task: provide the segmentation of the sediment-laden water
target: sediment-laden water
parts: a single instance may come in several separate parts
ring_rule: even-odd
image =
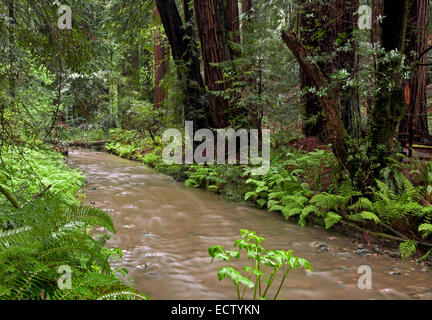
[[[217,270],[224,264],[217,262],[211,263],[207,251],[210,246],[219,245],[231,248],[234,241],[239,238],[240,229],[254,230],[268,240],[263,245],[270,249],[294,249],[294,255],[309,259],[314,272],[292,271],[279,297],[287,299],[432,299],[432,278],[429,271],[420,265],[402,261],[385,256],[361,255],[355,253],[357,245],[347,238],[335,235],[313,226],[304,228],[292,223],[286,223],[280,215],[244,205],[228,203],[216,195],[200,190],[189,189],[165,176],[140,164],[103,153],[84,150],[73,150],[70,155],[71,164],[86,175],[88,183],[85,192],[85,203],[110,211],[118,233],[108,242],[108,246],[121,248],[124,253],[123,261],[114,265],[127,267],[129,271],[127,279],[132,281],[133,286],[154,299],[185,299],[189,300],[212,299],[236,299],[232,284],[229,280],[217,281]],[[372,290],[360,290],[356,284],[360,276],[357,272],[361,265],[369,265],[372,270]],[[317,249],[317,244],[323,244],[322,250]]]

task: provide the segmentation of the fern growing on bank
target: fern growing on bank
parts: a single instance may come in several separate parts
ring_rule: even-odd
[[[141,299],[145,297],[122,283],[117,272],[128,272],[123,269],[112,270],[108,260],[118,254],[118,250],[112,250],[103,247],[104,243],[96,240],[88,233],[95,227],[102,227],[115,234],[114,225],[109,215],[99,209],[81,206],[71,208],[65,211],[57,199],[48,196],[46,200],[38,200],[18,211],[0,211],[0,225],[6,226],[0,232],[0,299],[37,300],[42,299],[67,300],[127,298]],[[62,275],[59,271],[59,267],[67,267],[71,272],[71,286],[63,289],[58,285]]]

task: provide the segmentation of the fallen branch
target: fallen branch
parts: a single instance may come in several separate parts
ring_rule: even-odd
[[[107,140],[95,141],[84,142],[86,141],[63,142],[54,140],[53,140],[45,140],[45,142],[50,144],[57,145],[63,145],[67,147],[88,147],[101,146],[106,144],[112,141]]]
[[[45,187],[41,192],[33,196],[33,201],[36,200],[41,199],[44,195],[52,186],[53,185],[48,185],[50,186]]]
[[[12,196],[8,190],[1,185],[0,186],[0,191],[11,203],[16,209],[21,209],[20,205],[19,204],[16,199]]]
[[[289,49],[295,57],[305,73],[311,81],[312,85],[318,89],[322,89],[324,88],[330,91],[323,95],[317,95],[317,98],[326,118],[324,126],[325,132],[332,145],[332,150],[336,157],[343,166],[347,157],[346,143],[347,133],[343,125],[340,115],[341,106],[340,105],[340,98],[337,91],[329,89],[329,81],[322,71],[318,64],[311,59],[311,55],[294,33],[288,33],[283,30],[281,32],[283,40]]]
[[[363,232],[368,232],[368,234],[376,238],[381,238],[397,242],[404,242],[408,240],[407,238],[403,238],[389,235],[383,233],[373,232],[367,229],[362,228],[356,225],[342,220],[341,223],[346,226],[350,227],[358,231]],[[411,240],[413,241],[420,245],[432,248],[432,243],[420,242],[421,241]]]
[[[378,225],[384,228],[385,228],[390,231],[397,236],[401,238],[403,238],[407,240],[409,239],[401,233],[397,231],[389,226],[381,222],[379,222]]]

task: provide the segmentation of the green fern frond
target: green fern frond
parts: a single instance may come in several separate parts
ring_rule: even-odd
[[[355,214],[349,215],[348,217],[351,221],[358,222],[374,221],[376,224],[380,222],[380,221],[379,217],[372,212],[368,211],[363,211],[363,212]]]
[[[70,223],[76,221],[83,222],[87,225],[93,227],[97,226],[106,228],[109,231],[115,234],[116,233],[112,219],[106,212],[100,209],[92,207],[86,206],[81,206],[67,211],[66,216],[66,221]]]
[[[121,291],[117,292],[114,292],[103,296],[97,299],[100,300],[148,300],[150,299],[146,296],[141,295],[137,293],[125,291]]]
[[[422,235],[423,238],[427,238],[431,233],[432,235],[432,224],[428,223],[424,223],[419,226],[418,230]]]
[[[417,246],[417,244],[415,241],[409,240],[408,241],[402,242],[399,247],[399,251],[403,259],[406,259],[410,257],[415,254]]]
[[[326,229],[329,229],[342,220],[342,217],[339,215],[333,212],[328,212],[324,221],[325,223]]]

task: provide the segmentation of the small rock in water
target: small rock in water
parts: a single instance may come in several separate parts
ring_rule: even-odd
[[[309,246],[313,248],[315,248],[319,247],[320,243],[318,241],[314,241],[314,242],[309,243]]]
[[[92,205],[95,205],[97,203],[93,201],[88,202]]]
[[[329,248],[327,244],[325,243],[320,243],[317,250],[318,253],[328,252],[329,250]]]
[[[136,269],[143,270],[148,268],[150,266],[147,264],[143,264],[145,265],[138,265],[136,268]]]
[[[355,251],[355,254],[365,257],[369,256],[371,254],[369,250],[365,249],[363,249]]]
[[[393,268],[395,269],[391,269],[393,270],[387,273],[390,275],[398,276],[402,274],[401,273],[397,268]]]
[[[391,294],[396,292],[392,289],[386,288],[384,289],[383,289],[379,291],[381,294],[386,295]]]

